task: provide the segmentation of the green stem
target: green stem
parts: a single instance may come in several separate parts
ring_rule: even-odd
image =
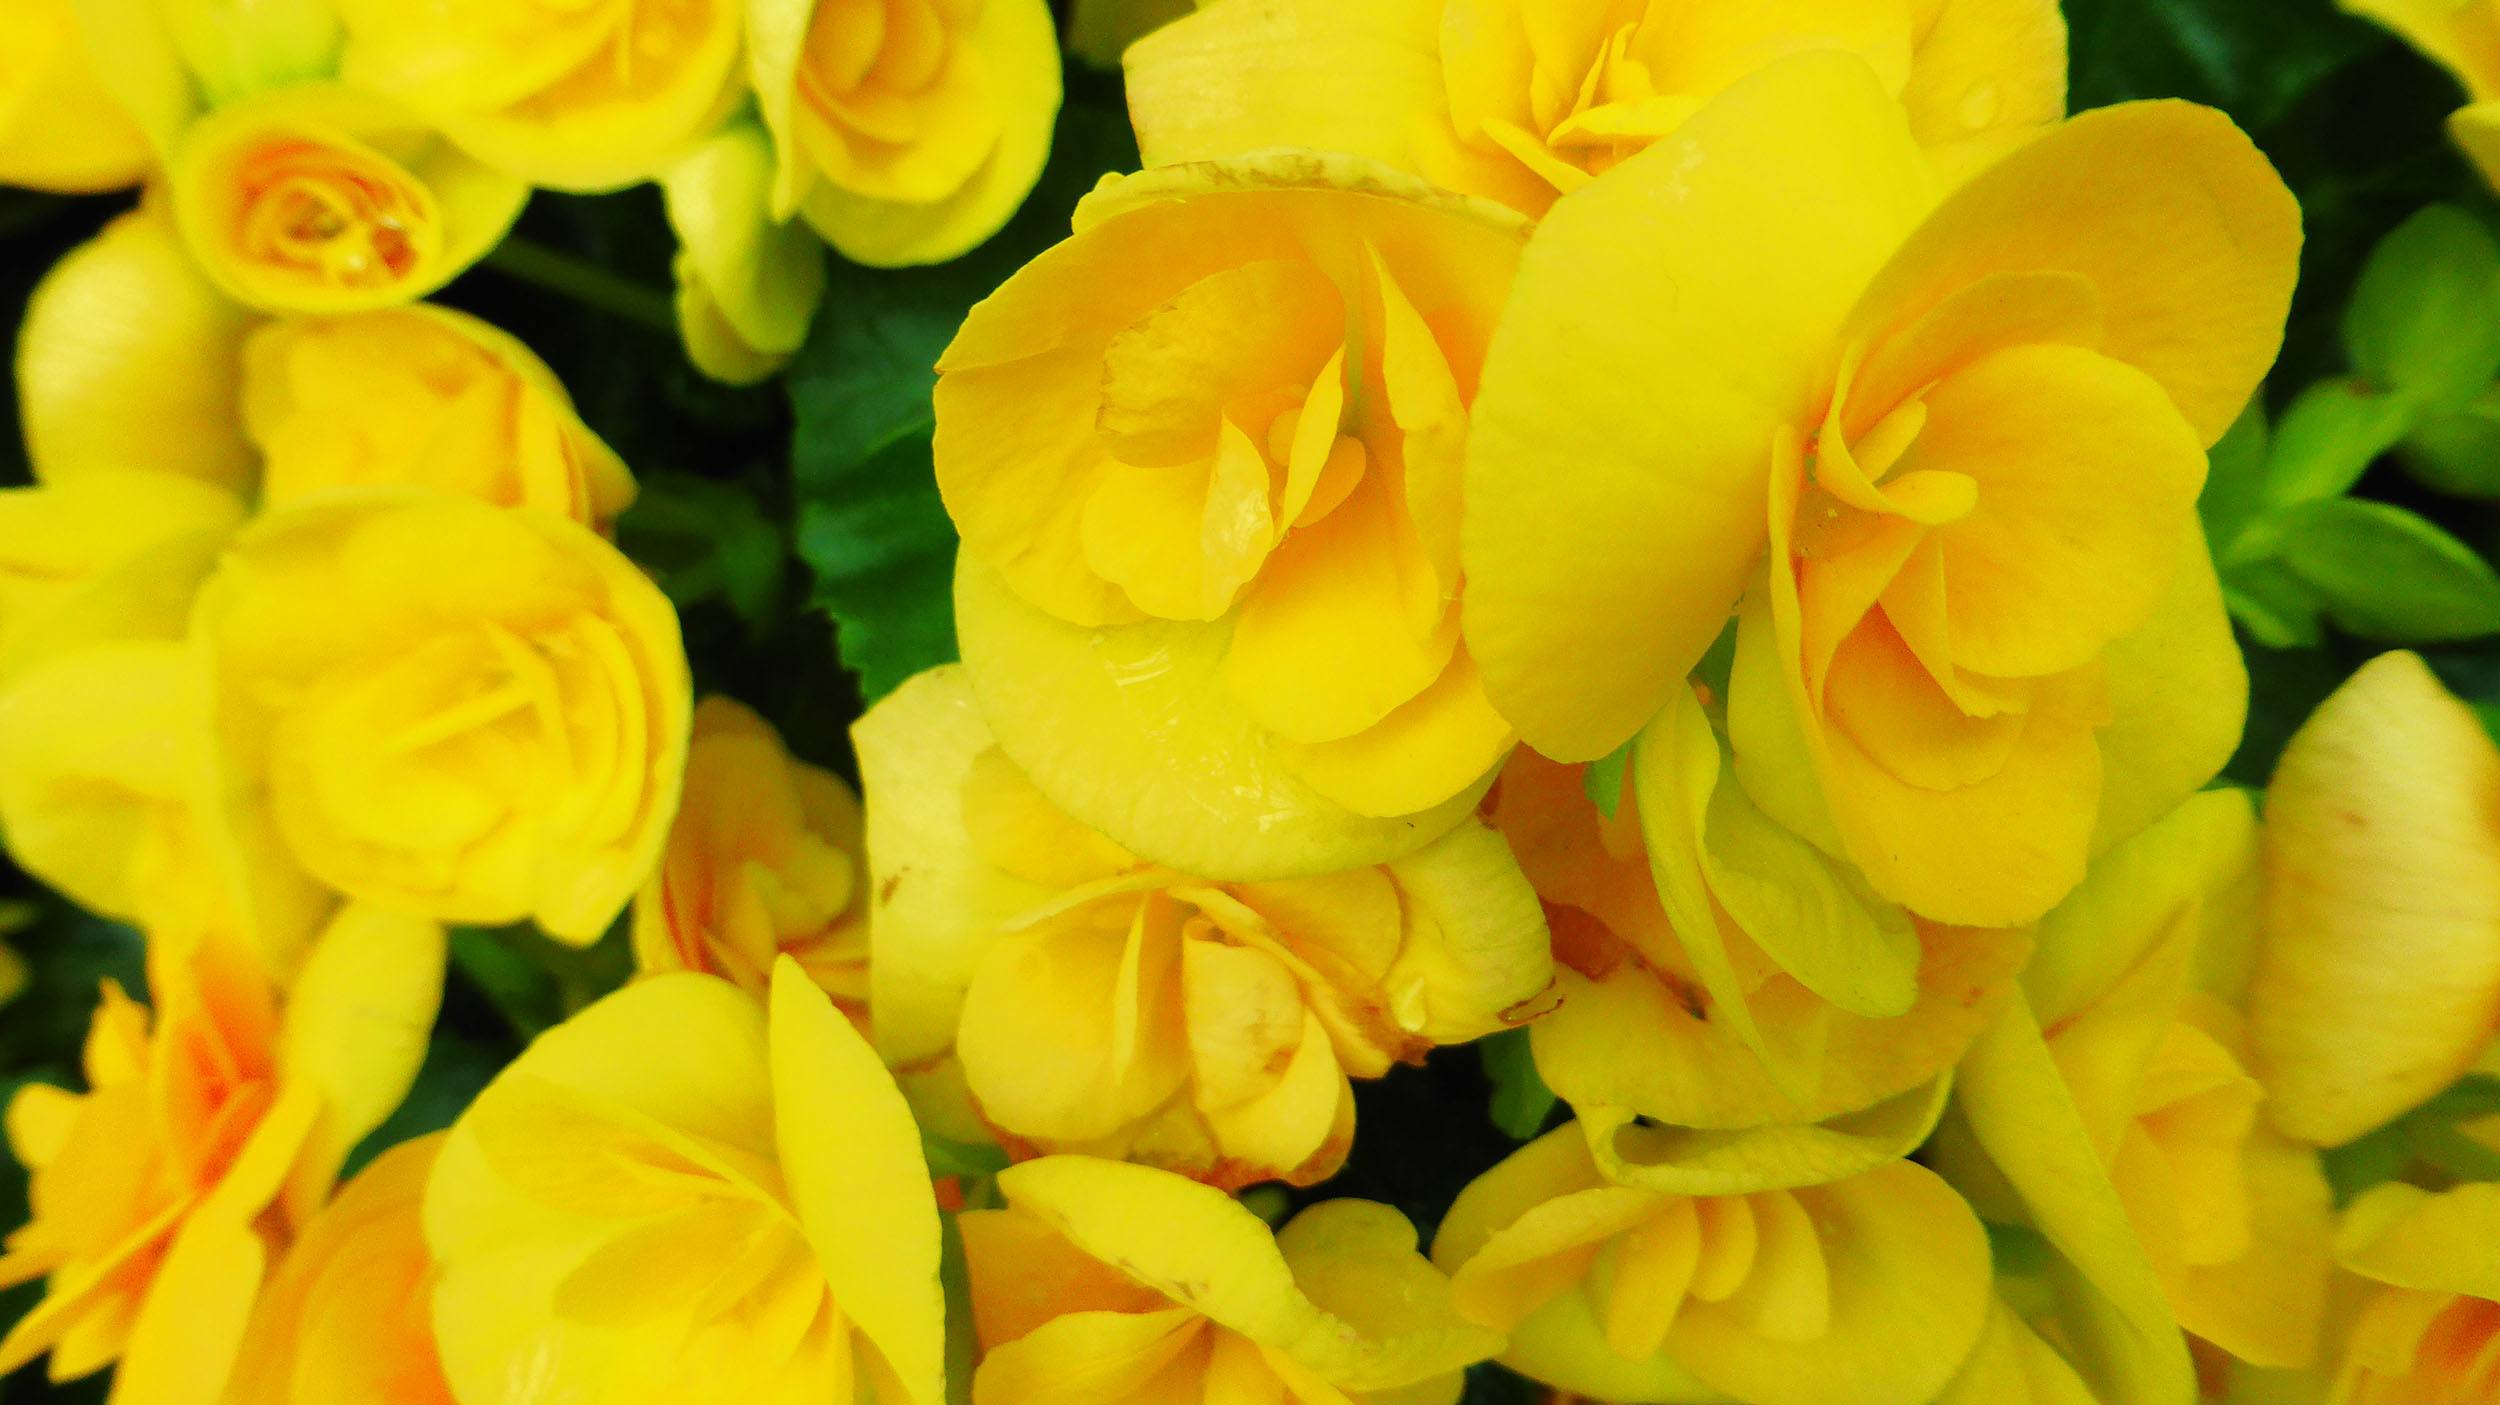
[[[668,295],[572,255],[519,237],[507,237],[483,262],[509,277],[538,286],[594,309],[672,336],[676,333],[676,317]]]

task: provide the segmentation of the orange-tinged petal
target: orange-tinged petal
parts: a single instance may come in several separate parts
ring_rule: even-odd
[[[2338,1145],[2404,1113],[2464,1073],[2500,1032],[2500,752],[2474,713],[2446,692],[2417,656],[2391,652],[2369,662],[2321,706],[2287,746],[2267,796],[2265,836],[2268,889],[2265,932],[2248,998],[2251,1033],[2275,1124],[2299,1140]]]

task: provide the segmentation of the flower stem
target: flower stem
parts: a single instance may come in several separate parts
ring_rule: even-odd
[[[483,261],[486,265],[510,277],[547,290],[614,317],[674,336],[676,329],[674,309],[668,295],[575,256],[523,238],[509,236]]]

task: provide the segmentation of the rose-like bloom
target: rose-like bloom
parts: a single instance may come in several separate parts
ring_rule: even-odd
[[[1530,1028],[1541,1076],[1597,1134],[1641,1116],[1676,1126],[1726,1130],[1827,1121],[1894,1103],[1873,1120],[1902,1127],[1899,1155],[1925,1134],[1942,1099],[1938,1082],[2005,1001],[2029,945],[2019,933],[1942,928],[1873,898],[1848,870],[1762,816],[1725,760],[1706,710],[1688,691],[1642,735],[1616,816],[1606,819],[1586,792],[1582,767],[1565,767],[1522,749],[1505,768],[1490,801],[1489,820],[1511,844],[1552,922],[1562,1004]]]
[[[1874,1405],[1927,1405],[1978,1340],[1992,1300],[1989,1244],[1978,1219],[1953,1190],[1924,1167],[1895,1159],[1831,1183],[1692,1195],[1612,1183],[1601,1173],[1579,1128],[1565,1125],[1522,1148],[1462,1191],[1435,1238],[1432,1260],[1451,1274],[1455,1303],[1465,1316],[1510,1335],[1503,1363],[1534,1379],[1606,1400],[1636,1402],[1731,1398],[1747,1405],[1817,1405],[1843,1399]]]
[[[826,288],[826,258],[821,242],[806,226],[776,217],[770,205],[775,156],[764,131],[743,120],[727,127],[661,176],[666,214],[681,246],[673,263],[677,323],[690,360],[704,374],[731,384],[754,384],[776,373],[804,342]]]
[[[234,1405],[454,1405],[438,1361],[430,1315],[434,1269],[422,1235],[421,1200],[442,1139],[438,1133],[390,1148],[356,1176],[302,1228],[254,1308],[226,1400]]]
[[[1551,978],[1546,932],[1530,890],[1498,837],[1470,820],[1419,853],[1387,864],[1305,879],[1221,883],[1143,862],[1057,810],[996,746],[959,668],[950,666],[910,680],[854,727],[869,804],[873,944],[871,1007],[882,1053],[917,1082],[951,1087],[954,1064],[980,1118],[1012,1147],[1129,1157],[1232,1187],[1279,1177],[1307,1185],[1341,1165],[1354,1132],[1351,1078],[1373,1078],[1442,1044],[1469,1040],[1525,1018]]]
[[[587,945],[605,930],[656,863],[682,779],[692,693],[673,607],[626,559],[585,527],[551,514],[407,488],[344,490],[260,517],[238,534],[200,599],[195,629],[207,662],[224,823],[251,843],[274,844],[327,887],[454,922],[494,924],[532,919],[554,937]]]
[[[91,47],[76,14],[76,0],[17,0],[0,9],[0,183],[67,192],[103,191],[136,183],[153,163],[153,153],[139,127],[117,101],[102,76],[98,60],[112,57]]]
[[[711,696],[694,710],[682,800],[660,860],[635,903],[631,938],[638,966],[645,971],[689,970],[722,976],[761,996],[778,957],[786,953],[854,1019],[865,1013],[868,994],[868,942],[860,803],[839,776],[793,758],[771,725],[735,700]]]
[[[276,508],[311,493],[344,486],[403,484],[439,489],[498,505],[540,508],[603,530],[634,496],[633,477],[609,447],[581,421],[560,381],[523,343],[477,318],[445,308],[419,305],[328,317],[308,316],[266,322],[243,345],[242,408],[246,430],[264,458],[262,507]]]
[[[406,101],[477,158],[534,184],[569,191],[607,191],[656,177],[726,117],[736,101],[743,11],[737,0],[432,0],[339,0],[348,39],[341,66],[349,79]]]
[[[746,0],[750,79],[779,154],[771,205],[777,219],[800,214],[846,257],[874,266],[933,263],[959,256],[997,231],[1020,205],[1044,168],[1061,95],[1059,40],[1047,0]]]
[[[195,585],[217,550],[244,518],[244,504],[231,493],[184,475],[98,468],[35,486],[0,490],[0,690],[30,667],[100,637],[121,637],[144,632],[180,635]]]
[[[2336,1231],[2335,1258],[2344,1269],[2369,1285],[2358,1317],[2352,1324],[2330,1398],[2331,1405],[2481,1405],[2500,1391],[2500,1359],[2493,1350],[2500,1337],[2500,1260],[2491,1249],[2500,1239],[2500,1183],[2471,1183],[2436,1194],[2409,1185],[2387,1184],[2366,1192],[2346,1208]]]
[[[1353,1405],[1456,1405],[1463,1368],[1499,1350],[1501,1337],[1465,1321],[1452,1309],[1449,1284],[1416,1249],[1416,1231],[1395,1209],[1362,1200],[1334,1200],[1310,1207],[1274,1235],[1250,1211],[1214,1189],[1150,1168],[1077,1156],[1056,1156],[1006,1169],[997,1181],[1008,1208],[967,1213],[961,1219],[980,1362],[972,1384],[973,1405],[1163,1405],[1183,1401],[1341,1401]]]
[[[1857,0],[1843,4],[1767,4],[1757,0],[1217,0],[1135,45],[1126,56],[1129,102],[1146,164],[1205,159],[1281,145],[1364,154],[1533,215],[1671,133],[1718,92],[1772,60],[1796,52],[1827,50],[1859,55],[1905,109],[1917,138],[1945,159],[1978,160],[2065,113],[2066,29],[2055,0]]]
[[[2342,8],[2388,27],[2451,73],[2467,92],[2469,102],[2450,117],[2450,134],[2487,180],[2500,185],[2500,7],[2491,0],[2338,0]]]
[[[791,961],[777,964],[765,1005],[724,981],[680,972],[650,977],[600,1001],[534,1041],[451,1128],[426,1192],[424,1231],[439,1274],[432,1307],[443,1367],[458,1400],[504,1401],[514,1381],[527,1381],[546,1399],[811,1401],[839,1405],[942,1405],[945,1334],[937,1208],[910,1111],[870,1049]]]
[[[2267,912],[2247,1010],[2259,1060],[2274,1095],[2268,1113],[2285,1132],[2318,1145],[2340,1145],[2404,1114],[2464,1074],[2500,1035],[2500,752],[2474,712],[2444,689],[2417,655],[2389,652],[2367,663],[2319,707],[2284,749],[2266,797]]]
[[[2315,1153],[2272,1129],[2231,1001],[2244,983],[2260,905],[2257,831],[2245,796],[2227,791],[2202,794],[2096,861],[2087,881],[2039,925],[2022,999],[1978,1043],[1957,1074],[1954,1110],[1927,1156],[1992,1222],[2035,1227],[2103,1306],[2067,1341],[2079,1370],[2087,1360],[2098,1398],[2167,1398],[2191,1377],[2179,1329],[2233,1358],[2271,1368],[2300,1368],[2312,1359],[2326,1298],[2329,1194]]]
[[[257,468],[253,448],[243,433],[238,406],[239,346],[253,318],[207,279],[184,246],[164,202],[151,193],[138,210],[123,215],[60,260],[34,289],[20,329],[16,365],[19,412],[29,459],[39,480],[58,481],[84,472],[141,469],[184,475],[247,494]]]
[[[1352,158],[1273,153],[1239,161],[1169,168],[1108,183],[1078,206],[1073,238],[1046,252],[975,309],[940,362],[935,451],[939,484],[964,540],[956,597],[963,656],[1007,752],[1057,804],[1145,858],[1226,878],[1265,878],[1332,871],[1409,853],[1456,822],[1512,742],[1459,639],[1458,483],[1478,353],[1501,308],[1523,233],[1518,217]]]
[[[1821,52],[1791,56],[1734,85],[1669,136],[1591,183],[1541,224],[1485,366],[1465,482],[1466,638],[1494,702],[1535,748],[1564,761],[1605,756],[1658,712],[1721,630],[1751,581],[1727,707],[1739,772],[1768,816],[1860,867],[1878,894],[1937,921],[2004,927],[2036,919],[2079,880],[2089,852],[2150,822],[2215,772],[2237,742],[2246,684],[2196,523],[2204,449],[2234,418],[2274,356],[2296,268],[2299,210],[2265,160],[2220,113],[2173,102],[2103,108],[2054,127],[1957,186],[1941,185],[1898,104],[1860,58]]]
[[[256,959],[219,929],[152,932],[148,968],[155,1018],[108,981],[85,1047],[86,1093],[30,1084],[10,1104],[6,1123],[13,1152],[31,1169],[31,1222],[8,1237],[0,1284],[48,1276],[47,1295],[0,1340],[0,1375],[49,1350],[54,1380],[83,1376],[117,1360],[120,1398],[214,1400],[244,1337],[245,1318],[275,1248],[320,1205],[350,1149],[400,1102],[421,1061],[440,990],[445,948],[439,927],[374,910],[349,908],[325,933],[300,975],[283,993]]]
[[[496,246],[529,195],[525,182],[481,164],[450,145],[411,110],[371,92],[330,82],[261,91],[204,114],[186,130],[167,167],[173,213],[188,246],[208,275],[231,296],[253,307],[274,311],[341,312],[407,304],[440,288]]]

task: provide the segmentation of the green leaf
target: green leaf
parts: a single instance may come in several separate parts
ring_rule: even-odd
[[[985,1178],[994,1176],[1011,1163],[1005,1149],[992,1144],[958,1142],[932,1135],[924,1129],[922,1135],[924,1158],[933,1177]]]
[[[619,547],[652,574],[671,600],[682,608],[718,598],[726,603],[754,633],[766,625],[780,596],[788,553],[781,531],[765,515],[755,496],[740,486],[690,475],[665,473],[645,476],[635,503],[617,522]]]
[[[2324,4],[2285,5],[2281,0],[2066,0],[2072,55],[2071,106],[2076,110],[2134,98],[2183,97],[2220,107],[2252,131],[2271,123],[2328,76],[2390,42],[2383,33]]]
[[[1619,809],[1634,742],[1628,741],[1615,751],[1589,764],[1583,776],[1584,788],[1588,797],[1605,818],[1612,820]]]
[[[2269,453],[2270,433],[2262,395],[2254,396],[2236,421],[2209,450],[2209,471],[2198,504],[2208,541],[2217,558],[2225,553],[2260,507]]]
[[[2322,641],[2318,602],[2305,585],[2278,564],[2264,560],[2231,565],[2220,577],[2227,608],[2256,641],[2272,649],[2317,648]]]
[[[2349,499],[2326,499],[2293,508],[2276,523],[2275,557],[2316,595],[2329,617],[2345,630],[2375,640],[2407,644],[2462,640],[2500,632],[2500,575],[2471,549],[2420,516],[2383,503]]]
[[[1505,1031],[1477,1041],[1484,1069],[1493,1086],[1490,1115],[1495,1126],[1515,1141],[1525,1141],[1539,1135],[1559,1099],[1544,1083],[1534,1063],[1528,1031],[1524,1028]]]
[[[2490,386],[2457,408],[2424,416],[2401,447],[2401,458],[2412,477],[2434,490],[2463,497],[2500,498],[2500,386]]]
[[[2357,372],[2382,387],[2402,391],[2442,406],[2463,402],[2500,375],[2500,242],[2474,217],[2452,206],[2433,205],[2418,212],[2377,244],[2361,274],[2342,322],[2345,347]]]
[[[836,260],[831,270],[827,306],[786,377],[794,418],[792,464],[797,502],[796,551],[815,574],[814,602],[835,618],[839,652],[871,703],[917,671],[955,658],[951,590],[956,537],[935,485],[930,449],[935,364],[970,308],[1038,253],[1067,236],[1073,206],[1105,172],[1134,169],[1137,153],[1124,121],[1113,113],[1073,104],[1062,112],[1050,165],[1023,209],[1001,233],[961,260],[931,268],[870,270]]]
[[[2300,395],[2273,429],[2261,494],[2270,506],[2341,496],[2378,459],[2411,430],[2416,410],[2411,399],[2373,390],[2357,380],[2329,380],[2314,385]]]

